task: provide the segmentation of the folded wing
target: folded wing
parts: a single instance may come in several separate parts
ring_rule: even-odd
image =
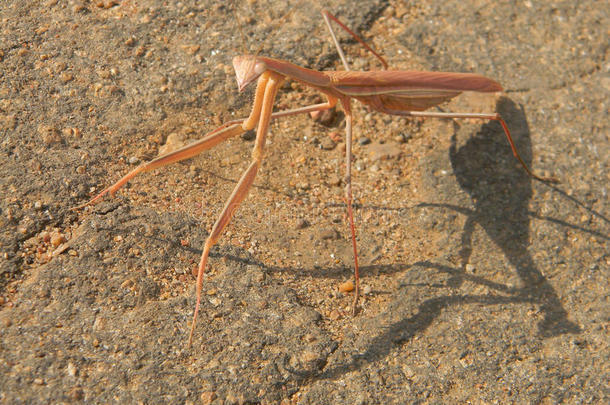
[[[494,81],[481,75],[465,73],[439,72],[404,71],[346,72],[340,71],[336,72],[326,72],[331,80],[331,87],[338,92],[345,95],[356,99],[378,111],[389,113],[396,111],[421,111],[451,99],[464,91],[489,92],[503,91],[501,85]]]

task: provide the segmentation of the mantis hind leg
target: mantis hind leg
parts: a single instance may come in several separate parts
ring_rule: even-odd
[[[353,315],[356,315],[359,298],[359,279],[360,281],[356,237],[352,204],[353,199],[352,194],[351,171],[352,147],[352,115],[351,111],[350,100],[346,99],[341,101],[346,115],[346,177],[345,179],[346,183],[345,194],[349,224],[350,228],[353,252],[354,260],[354,272],[355,284],[354,299],[352,307],[352,311]]]
[[[511,148],[513,154],[530,177],[543,182],[552,183],[558,183],[559,181],[553,177],[541,177],[532,172],[520,155],[513,140],[508,127],[506,123],[500,115],[496,113],[487,114],[483,113],[453,113],[439,112],[417,111],[407,111],[387,110],[385,111],[381,111],[390,114],[406,116],[422,117],[441,118],[447,119],[460,118],[480,119],[498,121],[502,128]]]

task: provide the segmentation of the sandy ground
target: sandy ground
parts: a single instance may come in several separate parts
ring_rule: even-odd
[[[598,2],[474,1],[405,2],[376,0],[331,2],[327,7],[384,54],[394,69],[476,72],[500,81],[506,92],[496,95],[465,94],[440,107],[444,111],[499,112],[506,120],[521,153],[535,172],[559,178],[557,186],[531,180],[514,160],[499,124],[476,121],[409,120],[373,113],[355,106],[354,163],[355,215],[365,295],[358,316],[350,316],[351,295],[337,289],[352,277],[353,261],[343,198],[344,120],[341,112],[324,126],[303,115],[273,122],[264,162],[253,189],[212,253],[193,347],[186,346],[195,300],[193,275],[205,238],[250,158],[253,141],[238,137],[183,163],[140,176],[113,197],[83,210],[71,210],[142,162],[203,135],[226,121],[249,115],[253,90],[238,94],[230,59],[237,54],[257,52],[319,70],[342,70],[315,2],[271,2],[251,0],[232,8],[213,1],[0,1],[0,402],[5,403],[265,403],[332,404],[447,403],[601,403],[609,401],[609,160],[608,101],[610,92],[608,10]],[[282,87],[275,109],[287,109],[320,101],[315,92],[291,81]],[[343,33],[339,34],[354,70],[380,69],[374,59]]]

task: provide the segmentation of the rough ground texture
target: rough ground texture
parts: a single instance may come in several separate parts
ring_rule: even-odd
[[[438,2],[365,0],[332,2],[328,8],[382,52],[395,69],[477,72],[498,80],[506,89],[502,95],[463,95],[440,107],[445,111],[498,112],[506,119],[523,157],[535,172],[559,178],[557,186],[530,180],[514,159],[497,122],[412,120],[381,115],[356,106],[354,160],[355,213],[365,295],[359,315],[350,317],[351,294],[337,291],[352,275],[352,257],[343,199],[343,114],[322,125],[303,115],[273,122],[264,164],[252,191],[212,253],[193,347],[185,345],[195,302],[193,274],[206,236],[250,158],[253,142],[239,137],[186,162],[140,176],[113,197],[81,210],[72,210],[137,165],[183,143],[197,139],[227,120],[248,115],[253,90],[238,94],[230,60],[247,49],[320,70],[342,69],[321,19],[317,2],[248,1],[233,8],[211,1],[8,1],[0,1],[0,399],[1,403],[296,403],[300,404],[475,403],[601,403],[609,401],[609,234],[609,10],[596,1],[445,1]],[[290,81],[283,87],[275,108],[285,109],[318,101],[316,93]],[[355,70],[379,69],[378,63],[344,34],[339,34]]]

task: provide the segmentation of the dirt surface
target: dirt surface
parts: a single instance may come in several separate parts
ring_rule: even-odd
[[[0,401],[4,403],[265,403],[332,404],[445,403],[597,403],[609,402],[609,160],[608,100],[610,95],[608,9],[595,0],[577,2],[393,1],[336,1],[326,7],[383,52],[394,69],[476,72],[498,80],[507,90],[500,95],[465,94],[440,107],[444,111],[499,112],[506,120],[521,153],[534,172],[557,177],[562,183],[551,185],[529,179],[515,160],[497,122],[412,120],[381,115],[356,106],[354,158],[355,215],[365,294],[358,317],[350,316],[352,294],[339,292],[339,285],[351,279],[353,262],[343,199],[343,113],[323,125],[304,115],[273,122],[264,163],[250,194],[212,253],[193,348],[186,345],[195,300],[193,275],[205,238],[250,158],[253,141],[237,137],[189,161],[140,176],[113,197],[84,210],[72,210],[143,161],[203,135],[229,119],[248,116],[253,90],[238,94],[230,59],[248,50],[320,70],[342,69],[315,2],[273,2],[251,0],[237,6],[238,21],[231,7],[210,1],[0,1]],[[275,109],[284,109],[319,102],[315,92],[291,82],[284,84]],[[339,34],[355,70],[379,69],[379,64],[343,33]]]

